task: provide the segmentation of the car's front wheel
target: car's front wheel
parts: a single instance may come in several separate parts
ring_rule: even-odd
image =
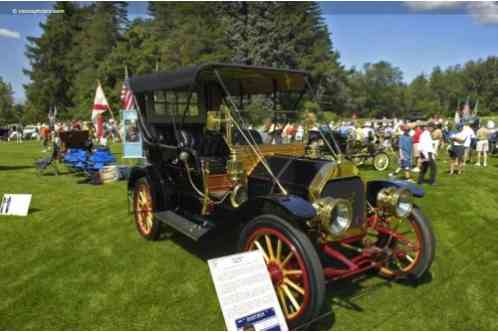
[[[309,321],[319,314],[323,304],[325,292],[324,272],[317,253],[310,240],[304,233],[279,217],[272,215],[263,215],[252,220],[244,227],[239,240],[239,251],[261,250],[278,297],[282,310],[291,329]]]
[[[436,242],[429,220],[425,218],[419,209],[415,207],[412,213],[406,219],[397,219],[389,224],[389,226],[386,225],[387,229],[381,230],[378,243],[388,247],[392,253],[390,257],[384,265],[380,268],[379,272],[383,277],[397,278],[401,277],[416,280],[422,277],[429,269],[434,258]]]
[[[133,205],[134,219],[139,233],[147,240],[155,240],[159,239],[160,233],[160,223],[154,216],[154,203],[153,201],[151,187],[146,178],[144,177],[137,180],[134,187],[133,194]]]

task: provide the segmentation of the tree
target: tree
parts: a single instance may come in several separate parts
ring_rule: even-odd
[[[349,76],[353,93],[354,112],[360,116],[383,117],[391,117],[405,115],[404,100],[404,91],[405,87],[402,81],[402,73],[400,69],[385,61],[381,61],[377,63],[366,63],[361,71],[354,70]]]
[[[152,18],[151,24],[153,41],[157,45],[159,56],[157,60],[160,69],[174,69],[194,64],[207,62],[226,61],[229,50],[223,42],[222,24],[220,15],[217,11],[218,5],[210,3],[170,3],[150,2],[149,11]]]
[[[72,57],[78,59],[74,64],[77,73],[74,79],[73,85],[74,105],[72,109],[72,117],[79,118],[89,118],[97,81],[100,81],[104,88],[110,103],[117,103],[119,98],[119,90],[114,89],[122,76],[116,77],[112,69],[106,60],[120,39],[122,32],[126,30],[128,21],[126,15],[126,3],[120,2],[98,2],[85,8],[86,14],[82,23],[82,28],[81,32],[76,39],[76,44],[72,51]]]
[[[405,97],[405,106],[408,111],[412,113],[420,114],[424,114],[430,116],[441,114],[443,110],[439,101],[437,95],[434,90],[431,89],[430,83],[424,74],[418,76],[408,85]]]
[[[10,123],[17,122],[18,120],[15,115],[13,111],[14,102],[13,95],[14,93],[10,84],[11,83],[4,82],[2,77],[0,75],[0,125],[4,125]]]
[[[342,112],[349,100],[346,81],[347,77],[344,69],[339,63],[339,54],[333,50],[332,44],[327,26],[323,21],[319,5],[315,3],[238,2],[221,4],[225,29],[225,42],[233,52],[231,58],[233,62],[251,65],[261,65],[281,68],[302,69],[311,72],[313,86],[324,110]]]
[[[64,10],[64,14],[49,14],[45,23],[41,23],[42,35],[38,37],[28,37],[28,44],[26,50],[26,54],[32,69],[24,69],[24,73],[30,78],[31,82],[25,86],[26,95],[33,108],[42,113],[47,114],[50,108],[56,105],[62,115],[75,104],[71,92],[71,87],[74,80],[75,72],[74,62],[68,56],[74,44],[74,39],[80,28],[81,17],[79,8],[76,4],[68,2],[58,2],[53,9]]]

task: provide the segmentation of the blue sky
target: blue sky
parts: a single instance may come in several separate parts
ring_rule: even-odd
[[[471,59],[484,58],[491,55],[498,55],[498,3],[494,2],[483,3],[425,2],[404,3],[400,2],[361,2],[351,3],[338,2],[334,3],[320,3],[327,24],[331,33],[334,47],[341,55],[340,61],[347,67],[355,66],[359,68],[366,62],[388,61],[403,70],[405,82],[409,82],[419,73],[429,73],[435,65],[439,65],[444,68],[450,65],[461,64]],[[49,2],[31,3],[2,2],[0,6],[0,55],[0,76],[12,84],[17,102],[23,101],[24,95],[22,84],[28,82],[28,78],[23,75],[22,68],[28,68],[29,64],[24,54],[27,36],[40,36],[41,30],[38,25],[46,18],[44,14],[12,15],[12,8],[48,9],[52,6]],[[145,14],[145,5],[134,3],[129,10],[131,18]]]

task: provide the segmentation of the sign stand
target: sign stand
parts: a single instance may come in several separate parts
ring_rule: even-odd
[[[2,199],[0,203],[0,215],[28,216],[28,213],[30,204],[32,196],[31,194],[4,194]]]
[[[279,303],[261,251],[256,250],[209,260],[207,260],[228,331],[288,331],[287,325]]]
[[[143,159],[142,138],[138,128],[137,119],[137,114],[135,110],[122,110],[122,118],[124,122],[123,153],[123,158],[130,159]]]

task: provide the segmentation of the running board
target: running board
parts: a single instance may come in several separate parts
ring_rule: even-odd
[[[206,222],[202,225],[192,221],[172,211],[163,211],[153,214],[157,219],[168,226],[196,241],[204,235],[213,228],[213,225]]]

